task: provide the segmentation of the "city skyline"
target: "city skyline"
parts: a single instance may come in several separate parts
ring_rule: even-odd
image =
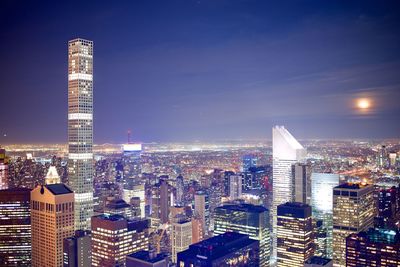
[[[175,1],[164,3],[155,1],[151,3],[121,3],[111,6],[101,4],[76,10],[72,5],[62,3],[58,6],[17,2],[5,2],[1,13],[5,28],[1,50],[3,71],[0,75],[0,87],[5,88],[3,108],[8,112],[0,114],[1,131],[0,143],[59,143],[67,139],[66,89],[67,85],[65,52],[68,40],[79,37],[93,40],[96,44],[94,119],[96,143],[123,143],[126,139],[126,131],[131,128],[134,140],[164,142],[270,138],[270,128],[274,125],[286,125],[297,138],[393,138],[400,129],[396,121],[400,110],[396,100],[398,96],[400,56],[396,49],[400,39],[397,34],[399,10],[395,2],[376,3],[370,2],[340,4],[336,2],[306,5],[294,4],[287,8],[283,5],[256,1],[245,2]],[[90,21],[87,25],[82,25],[81,20],[67,21],[72,16]],[[43,38],[50,33],[52,38]],[[163,12],[166,7],[171,12]]]

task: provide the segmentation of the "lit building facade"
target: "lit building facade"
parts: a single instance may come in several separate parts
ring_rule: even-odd
[[[241,197],[242,193],[242,182],[243,176],[238,174],[234,175],[229,176],[229,198],[232,200],[238,199]]]
[[[63,184],[49,184],[51,185],[38,186],[31,191],[31,220],[32,242],[32,267],[59,267],[63,266],[63,240],[74,235],[74,193],[68,187]]]
[[[192,243],[192,223],[190,220],[182,219],[171,223],[171,235],[172,257],[172,262],[175,263],[177,262],[177,253],[186,250]]]
[[[208,195],[204,192],[197,192],[194,197],[194,211],[195,217],[199,218],[201,225],[203,236],[203,238],[208,236],[209,230],[208,228],[210,224],[210,219],[209,200]]]
[[[145,217],[145,185],[142,183],[128,183],[123,190],[123,200],[127,203],[131,203],[131,198],[135,197],[139,197],[140,199],[140,217],[143,218]]]
[[[265,207],[248,204],[238,204],[236,205],[224,205],[215,209],[214,226],[214,236],[229,232],[236,232],[248,235],[250,239],[259,240],[260,266],[263,267],[270,266],[270,243],[269,220],[269,212]]]
[[[225,266],[234,266],[259,267],[259,241],[251,239],[246,235],[234,232],[229,232],[204,240],[203,241],[189,246],[187,250],[178,253],[178,259],[177,266],[182,267],[199,267],[208,266],[212,267]]]
[[[127,255],[142,250],[148,250],[149,246],[149,229],[150,223],[147,219],[130,221],[120,215],[100,215],[98,216],[93,216],[91,220],[92,224],[92,266],[110,267],[121,266],[125,266]]]
[[[30,199],[30,189],[20,188],[12,189],[0,190],[0,266],[30,266],[31,260],[31,232]]]
[[[317,254],[331,258],[333,254],[332,248],[333,222],[333,188],[339,185],[339,174],[329,173],[311,173],[311,179],[312,183],[311,202],[313,217],[318,220],[322,220],[322,225],[319,230],[325,229],[326,235],[326,244],[325,248],[321,247],[321,246],[317,248]]]
[[[85,230],[90,229],[90,219],[93,214],[93,42],[79,38],[69,41],[68,46],[68,152],[68,176],[69,184],[75,195],[75,229]]]
[[[293,201],[292,191],[293,193],[292,174],[292,165],[304,160],[306,155],[306,151],[300,143],[282,126],[277,126],[272,129],[273,157],[273,190],[272,213],[273,245],[272,256],[276,259],[276,246],[277,212],[277,206],[284,203]]]
[[[305,262],[314,255],[314,249],[312,213],[311,206],[303,203],[293,202],[289,202],[284,204],[279,205],[277,211],[278,218],[277,227],[277,267],[303,267]]]
[[[0,190],[4,190],[9,188],[8,171],[8,165],[6,161],[6,153],[5,149],[0,148]]]
[[[351,267],[366,266],[364,267],[387,266],[400,266],[400,232],[396,232],[392,230],[370,228],[368,231],[358,233],[349,235],[346,239],[346,266]]]
[[[373,226],[376,205],[374,199],[374,187],[370,185],[358,183],[346,183],[335,187],[333,191],[333,262],[334,266],[346,266],[346,239],[350,234],[357,233],[361,231],[364,231]]]

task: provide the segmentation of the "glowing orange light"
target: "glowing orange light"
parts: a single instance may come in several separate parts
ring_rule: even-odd
[[[364,110],[370,108],[371,104],[369,100],[364,98],[365,99],[361,99],[357,100],[357,107],[360,109]]]

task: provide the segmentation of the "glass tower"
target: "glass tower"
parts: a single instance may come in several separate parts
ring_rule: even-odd
[[[93,213],[93,155],[92,151],[93,143],[93,42],[79,38],[69,41],[68,46],[68,149],[69,147],[68,174],[69,184],[71,188],[75,193],[75,230],[85,230],[90,229],[90,219]]]
[[[276,250],[277,242],[276,238],[277,220],[277,206],[284,203],[293,201],[293,199],[292,165],[297,163],[303,161],[306,155],[306,151],[300,143],[282,126],[276,126],[272,129],[273,151],[273,194],[272,213],[273,244],[272,257],[276,259]]]

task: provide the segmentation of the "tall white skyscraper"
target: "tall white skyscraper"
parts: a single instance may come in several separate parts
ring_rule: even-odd
[[[293,192],[292,171],[292,165],[296,163],[301,162],[306,158],[306,151],[300,143],[282,126],[275,126],[272,130],[273,152],[273,195],[272,212],[273,234],[273,249],[272,258],[276,258],[276,251],[277,241],[276,237],[277,221],[277,206],[284,203],[293,201],[293,197],[292,192]]]
[[[68,143],[69,147],[68,174],[69,184],[71,188],[75,193],[75,230],[82,230],[90,229],[90,220],[93,213],[93,154],[92,150],[93,144],[93,42],[79,38],[69,41],[68,46]]]

